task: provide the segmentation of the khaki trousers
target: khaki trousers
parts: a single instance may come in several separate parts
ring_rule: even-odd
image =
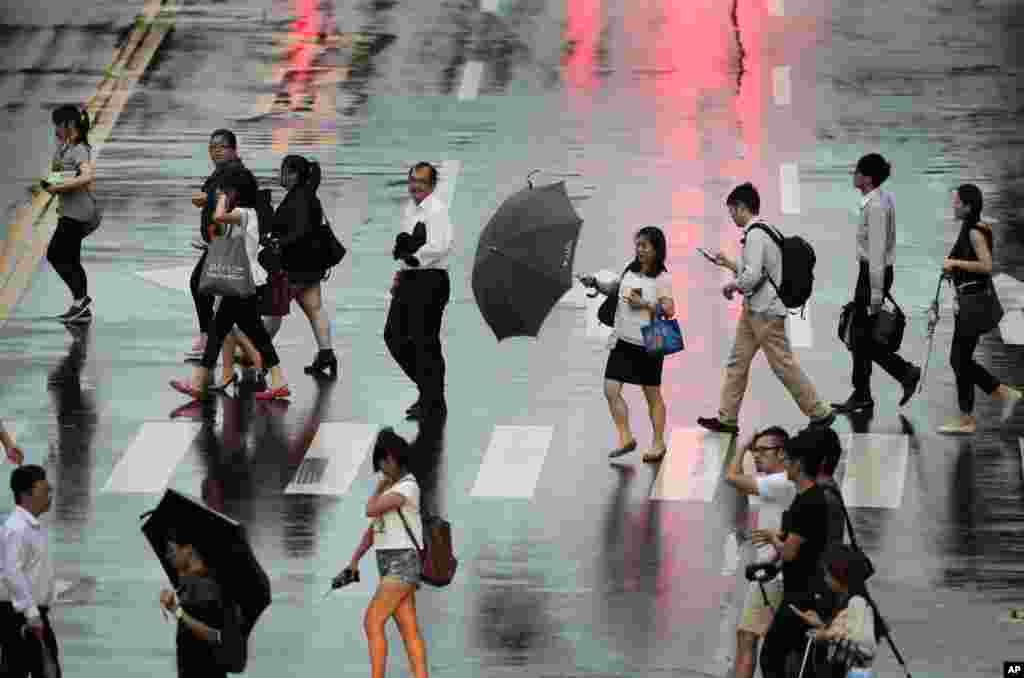
[[[803,413],[810,418],[814,419],[828,415],[829,409],[820,399],[815,389],[793,355],[786,330],[785,317],[750,313],[745,305],[740,317],[732,350],[726,365],[725,380],[721,392],[719,420],[724,423],[736,423],[749,379],[750,364],[759,350],[763,350],[770,367],[789,392]]]

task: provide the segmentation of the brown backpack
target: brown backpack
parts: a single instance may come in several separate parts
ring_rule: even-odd
[[[453,580],[459,561],[454,557],[450,523],[439,516],[424,515],[422,522],[424,543],[421,547],[412,532],[400,507],[398,511],[406,531],[419,554],[422,566],[421,576],[423,581],[435,587],[445,587]]]

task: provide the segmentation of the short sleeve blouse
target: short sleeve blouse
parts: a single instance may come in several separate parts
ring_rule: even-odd
[[[666,271],[653,278],[627,270],[620,281],[619,293],[620,299],[616,310],[614,330],[616,336],[624,342],[642,346],[643,342],[642,328],[651,322],[651,313],[643,309],[632,309],[621,297],[628,296],[632,289],[640,290],[642,299],[652,304],[665,297],[672,298],[672,280],[670,274]]]

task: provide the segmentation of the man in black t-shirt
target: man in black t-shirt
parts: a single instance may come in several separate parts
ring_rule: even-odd
[[[830,530],[829,509],[824,489],[815,483],[822,459],[817,432],[806,429],[786,442],[784,462],[788,478],[797,485],[798,496],[784,515],[782,531],[772,537],[772,544],[781,553],[784,591],[783,600],[773,618],[772,624],[765,637],[760,658],[763,678],[784,678],[787,656],[795,650],[801,650],[806,642],[806,624],[794,612],[791,605],[801,610],[815,607],[814,593],[822,588],[820,563],[821,557],[828,543]]]

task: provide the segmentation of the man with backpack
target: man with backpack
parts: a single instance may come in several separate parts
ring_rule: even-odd
[[[732,350],[727,363],[718,416],[713,418],[699,417],[697,422],[706,429],[717,432],[737,433],[739,412],[748,382],[750,365],[758,350],[763,350],[773,371],[814,426],[830,426],[836,417],[832,408],[822,400],[793,355],[786,329],[787,307],[805,304],[812,282],[813,250],[800,238],[785,239],[774,229],[759,219],[760,199],[756,188],[749,182],[736,187],[728,196],[726,205],[736,226],[744,230],[741,255],[737,262],[718,252],[713,263],[733,271],[737,278],[723,287],[722,293],[729,301],[737,291],[745,296]],[[784,259],[793,266],[784,268]]]

